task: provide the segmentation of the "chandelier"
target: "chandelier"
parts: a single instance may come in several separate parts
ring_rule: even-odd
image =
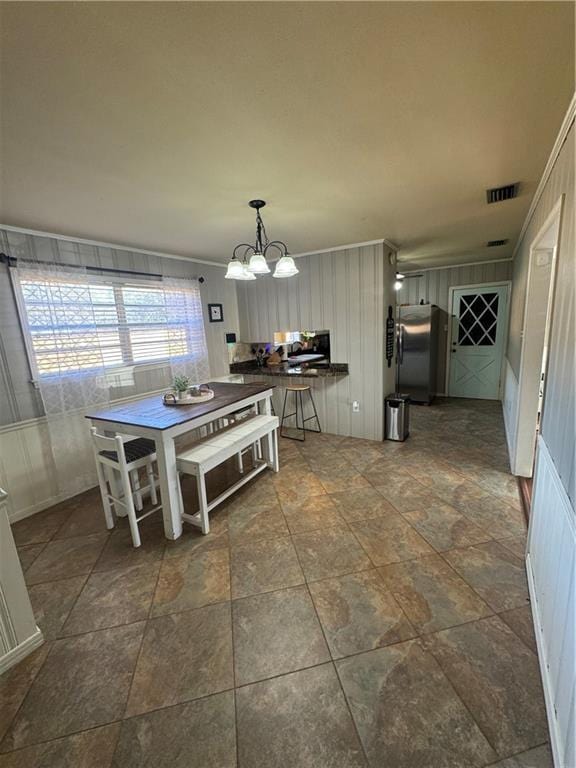
[[[226,279],[245,280],[255,280],[257,275],[262,275],[270,273],[270,268],[265,257],[270,250],[278,250],[281,255],[276,263],[273,278],[284,278],[296,275],[299,271],[295,264],[294,259],[289,255],[286,244],[279,240],[269,241],[266,232],[260,211],[267,203],[262,200],[251,200],[248,205],[256,211],[256,237],[254,245],[242,243],[237,245],[234,249],[232,258],[228,264]]]

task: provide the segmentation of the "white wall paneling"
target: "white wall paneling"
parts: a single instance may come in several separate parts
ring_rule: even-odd
[[[25,583],[19,558],[16,549],[7,515],[6,501],[7,495],[0,487],[0,674],[22,659],[43,642],[43,636],[36,624]]]
[[[541,436],[538,440],[536,467],[527,551],[527,569],[538,648],[555,764],[559,768],[569,768],[576,765],[575,723],[576,663],[576,517],[545,441]]]
[[[383,432],[383,397],[394,389],[395,367],[387,368],[384,356],[384,320],[388,305],[396,303],[393,288],[395,268],[390,262],[390,249],[384,242],[298,257],[299,274],[293,278],[280,280],[260,277],[256,282],[238,283],[238,306],[242,342],[272,341],[275,331],[300,330],[329,330],[331,334],[331,358],[334,363],[349,363],[349,377],[311,381],[321,417],[323,429],[328,432],[380,440]],[[360,404],[360,413],[352,413],[352,403],[356,399]],[[281,389],[288,381],[274,379],[276,386]]]
[[[512,270],[512,261],[496,261],[491,262],[462,265],[449,268],[427,269],[417,273],[420,277],[410,277],[410,272],[404,272],[407,276],[402,287],[397,293],[397,304],[419,304],[421,300],[438,306],[440,310],[440,329],[437,353],[438,366],[437,375],[437,394],[444,394],[446,378],[447,337],[449,328],[450,301],[449,292],[452,287],[494,282],[502,282],[510,279]]]
[[[575,129],[572,123],[530,218],[516,252],[514,266],[509,338],[507,357],[517,377],[520,375],[522,336],[525,325],[525,302],[531,247],[560,197],[564,195],[563,213],[557,257],[554,302],[551,323],[551,333],[541,431],[562,483],[573,505],[576,501],[576,458],[575,454],[576,394],[576,359],[575,280],[576,282],[574,171]]]

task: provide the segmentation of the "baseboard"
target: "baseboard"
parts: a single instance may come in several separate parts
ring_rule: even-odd
[[[13,666],[28,656],[31,652],[44,643],[44,638],[41,630],[37,627],[35,632],[24,641],[0,658],[0,676]]]
[[[66,494],[61,494],[47,498],[35,504],[25,508],[14,511],[8,514],[9,522],[12,524],[20,520],[24,519],[53,506],[88,490],[96,486],[94,483],[90,483],[86,487],[82,488],[70,496]]]

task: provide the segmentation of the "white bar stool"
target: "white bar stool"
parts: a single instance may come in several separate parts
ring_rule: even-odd
[[[121,436],[107,437],[98,434],[96,428],[92,426],[91,431],[99,484],[107,527],[109,529],[114,528],[114,513],[119,516],[119,506],[123,508],[128,517],[134,547],[140,547],[141,541],[138,526],[139,522],[160,509],[156,490],[158,479],[155,475],[153,464],[156,459],[155,442],[144,437],[124,442]],[[137,518],[136,509],[142,510],[142,493],[150,492],[151,503],[157,506]],[[145,468],[148,484],[142,488],[138,479],[135,488],[131,482],[131,476],[137,475],[140,468]],[[120,484],[114,483],[114,473],[119,474]],[[119,491],[121,495],[115,496]]]

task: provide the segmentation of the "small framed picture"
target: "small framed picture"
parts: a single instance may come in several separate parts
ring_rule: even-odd
[[[220,303],[209,303],[208,306],[209,322],[223,322],[223,305]]]

